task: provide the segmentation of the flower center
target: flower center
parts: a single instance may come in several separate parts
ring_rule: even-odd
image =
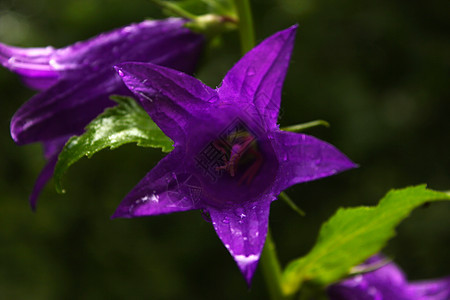
[[[236,119],[235,121],[204,147],[196,157],[196,167],[201,173],[200,179],[210,204],[225,205],[228,203],[234,203],[252,199],[269,187],[273,182],[278,164],[273,151],[270,141],[265,137],[260,137],[257,135],[240,120]]]
[[[232,177],[237,177],[239,186],[244,183],[249,185],[260,169],[263,162],[263,157],[260,152],[257,140],[252,134],[244,130],[238,130],[233,132],[224,139],[217,140],[212,143],[223,155],[221,164],[214,169],[219,172],[223,171],[227,173]]]

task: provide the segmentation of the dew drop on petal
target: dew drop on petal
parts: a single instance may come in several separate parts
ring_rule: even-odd
[[[156,203],[160,202],[159,201],[159,196],[155,194],[152,194],[149,198],[151,202]]]
[[[118,70],[118,72],[119,76],[124,77],[124,74],[122,70]]]
[[[225,224],[229,224],[230,222],[230,221],[229,217],[223,217],[225,218],[221,221]]]
[[[254,76],[255,74],[256,73],[254,68],[253,67],[249,67],[247,70],[247,71],[246,75],[249,76]]]

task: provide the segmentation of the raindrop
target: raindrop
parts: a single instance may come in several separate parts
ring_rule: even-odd
[[[152,194],[150,197],[151,202],[156,203],[160,202],[159,201],[159,196],[155,194]]]
[[[238,216],[242,219],[246,218],[246,214],[242,213]]]
[[[230,221],[229,217],[223,217],[225,218],[221,221],[225,224],[229,224],[230,222]]]
[[[119,76],[124,77],[124,74],[122,70],[118,70],[118,72]]]
[[[254,68],[253,67],[249,67],[247,70],[247,71],[246,75],[249,76],[254,76],[255,74],[256,73]]]

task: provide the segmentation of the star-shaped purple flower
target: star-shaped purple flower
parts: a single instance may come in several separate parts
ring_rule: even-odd
[[[132,95],[112,67],[116,64],[126,61],[150,62],[186,72],[193,72],[203,45],[203,37],[184,28],[185,20],[174,18],[164,20],[146,21],[120,28],[57,50],[51,47],[41,48],[17,48],[0,43],[0,64],[18,74],[27,85],[43,92],[34,96],[17,111],[11,120],[11,134],[15,142],[19,144],[43,142],[45,155],[48,160],[35,185],[30,201],[33,208],[42,188],[52,175],[59,153],[69,137],[83,132],[85,126],[106,108],[116,104],[108,98],[111,94]]]
[[[331,145],[308,135],[280,131],[277,121],[281,98],[281,90],[293,47],[296,25],[268,38],[248,53],[227,73],[220,87],[212,89],[193,77],[171,69],[151,64],[139,63],[123,63],[116,67],[124,82],[137,97],[154,122],[174,141],[174,150],[156,165],[125,198],[113,216],[129,218],[198,209],[208,212],[218,235],[235,260],[248,283],[250,283],[261,254],[267,233],[270,204],[279,193],[291,185],[324,177],[355,167],[353,162]]]
[[[409,283],[401,269],[395,263],[391,262],[375,270],[364,274],[357,275],[336,284],[330,286],[327,291],[331,300],[446,300],[450,299],[450,277],[434,280],[413,282]],[[366,268],[383,262],[384,258],[380,255],[375,255],[360,266]]]

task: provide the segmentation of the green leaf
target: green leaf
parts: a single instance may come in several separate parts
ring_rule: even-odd
[[[106,148],[114,149],[128,143],[137,143],[138,146],[145,147],[160,148],[164,152],[169,152],[173,149],[172,145],[173,143],[157,126],[150,118],[148,114],[136,102],[133,98],[118,96],[112,96],[111,99],[117,102],[118,105],[107,109],[88,125],[84,134],[70,138],[60,154],[54,172],[54,178],[56,190],[60,193],[64,192],[61,181],[63,175],[71,165],[84,156],[90,157],[97,152]]]
[[[395,227],[410,214],[413,209],[427,202],[442,200],[450,200],[450,194],[426,189],[426,185],[422,185],[398,190],[392,190],[381,200],[377,206],[373,207],[341,208],[326,222],[322,225],[317,242],[310,252],[305,256],[290,263],[283,274],[283,291],[287,294],[293,294],[298,290],[303,282],[307,281],[324,286],[336,281],[347,275],[352,267],[362,262],[382,249],[390,238],[395,235]]]

